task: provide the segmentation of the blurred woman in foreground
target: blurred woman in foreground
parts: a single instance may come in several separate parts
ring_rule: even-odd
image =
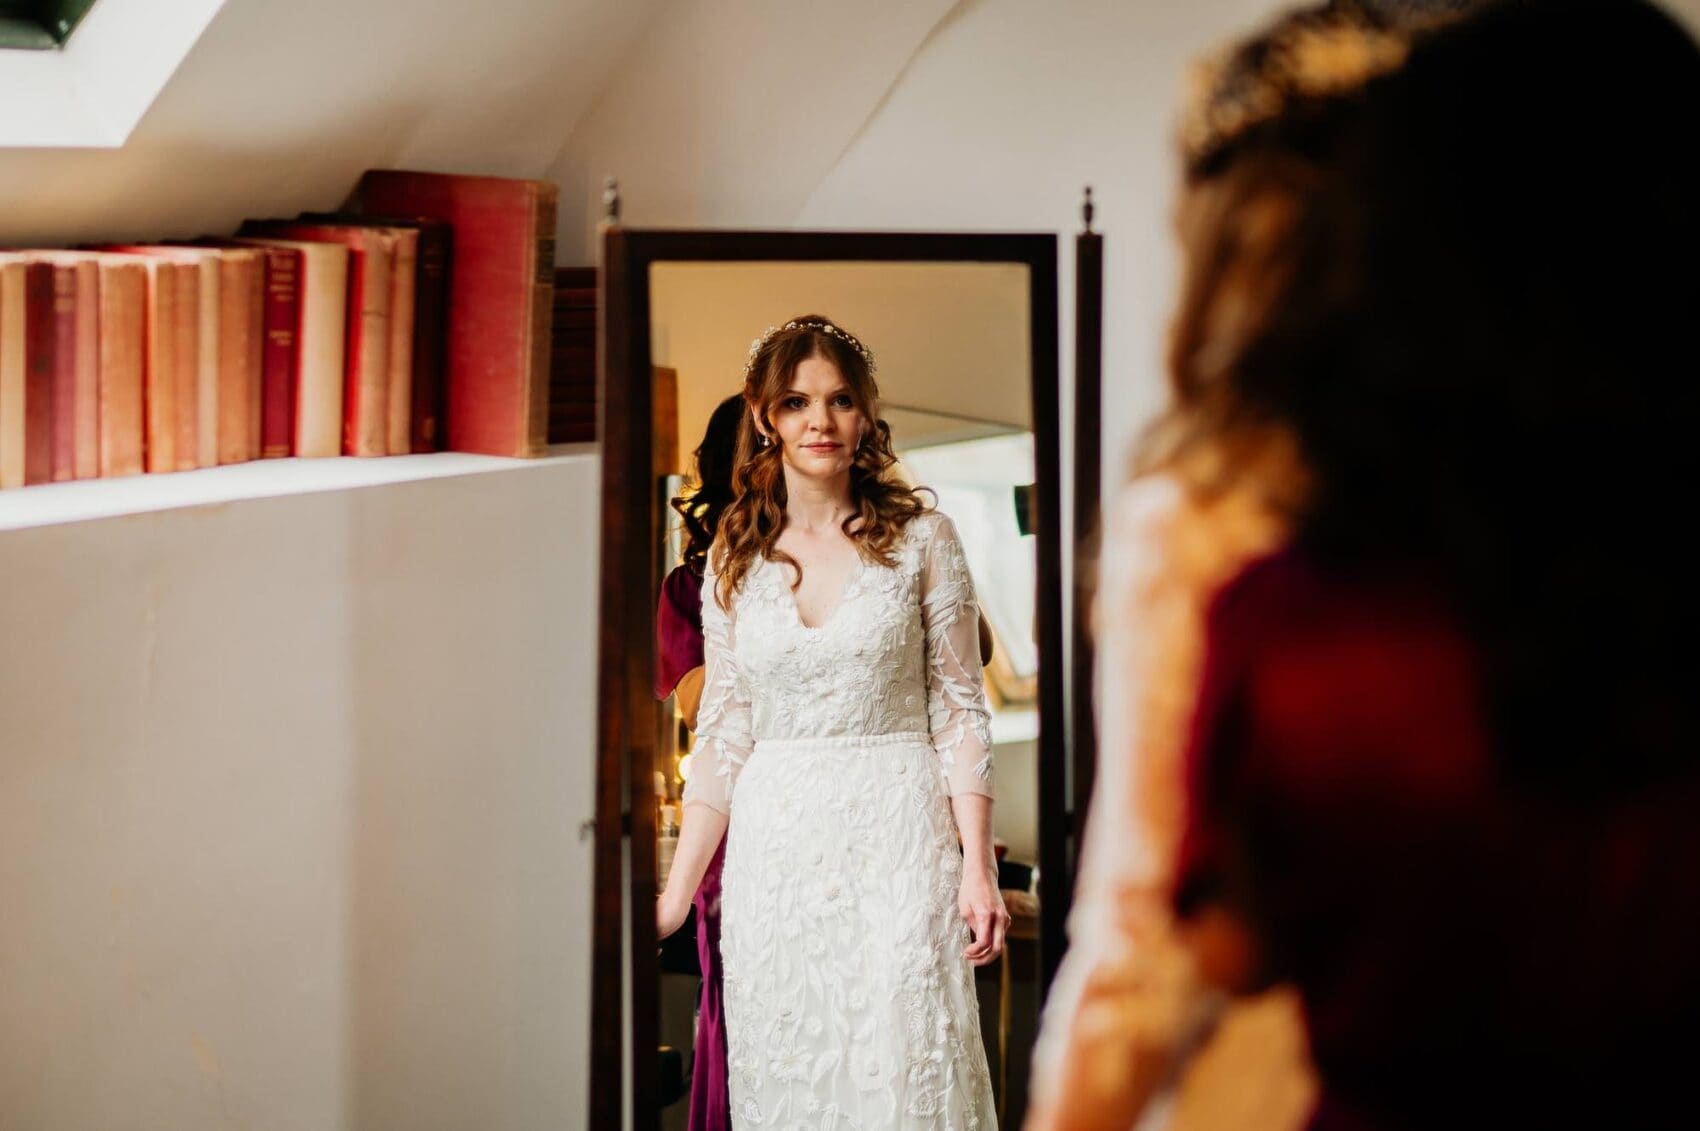
[[[1142,554],[1121,577],[1107,564],[1105,610],[1130,609],[1157,625],[1121,672],[1144,707],[1093,805],[1072,954],[1047,1017],[1035,1088],[1038,1127],[1128,1126],[1213,1015],[1203,985],[1241,994],[1282,982],[1296,988],[1320,1088],[1309,1118],[1318,1128],[1663,1127],[1685,1112],[1683,1061],[1700,1008],[1700,610],[1687,556],[1684,495],[1700,478],[1699,415],[1700,153],[1687,126],[1700,111],[1700,51],[1651,5],[1623,1],[1491,5],[1474,17],[1409,41],[1343,5],[1286,22],[1232,55],[1187,135],[1187,182],[1178,219],[1187,272],[1172,344],[1173,405],[1144,448],[1148,484],[1111,521]],[[1199,646],[1195,610],[1228,577],[1211,602]],[[1130,816],[1140,833],[1131,848],[1115,841]],[[1124,1053],[1119,1075],[1094,1049]]]

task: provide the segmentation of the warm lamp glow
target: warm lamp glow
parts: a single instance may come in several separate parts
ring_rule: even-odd
[[[694,754],[685,754],[680,757],[677,766],[677,777],[682,782],[689,780]]]

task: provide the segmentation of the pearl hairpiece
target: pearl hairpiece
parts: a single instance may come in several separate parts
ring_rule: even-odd
[[[840,339],[858,352],[872,376],[875,369],[875,362],[872,354],[855,336],[829,322],[819,321],[791,321],[781,326],[769,326],[761,336],[751,342],[744,377],[750,377],[755,361],[761,350],[776,333],[792,330],[815,330]]]

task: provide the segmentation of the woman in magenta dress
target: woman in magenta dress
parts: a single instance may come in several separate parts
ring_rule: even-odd
[[[1249,567],[1219,595],[1209,616],[1175,898],[1206,977],[1235,990],[1284,979],[1299,987],[1322,1091],[1317,1128],[1638,1127],[1692,1125],[1692,1051],[1700,1010],[1700,588],[1694,584],[1689,494],[1700,480],[1700,352],[1693,335],[1700,298],[1700,146],[1666,127],[1700,113],[1700,49],[1679,26],[1647,3],[1502,4],[1412,42],[1405,63],[1348,95],[1295,93],[1278,51],[1246,59],[1245,81],[1287,83],[1195,154],[1185,232],[1192,266],[1174,338],[1176,405],[1157,458],[1173,463],[1203,438],[1234,454],[1218,477],[1258,474],[1247,454],[1274,435],[1300,451],[1308,481],[1285,549]]]
[[[743,398],[735,394],[722,402],[714,412],[696,454],[696,481],[691,490],[671,503],[680,516],[684,533],[683,561],[664,579],[657,617],[657,672],[655,693],[658,700],[676,694],[683,719],[694,731],[703,682],[704,649],[701,610],[702,570],[722,512],[732,499],[732,468]],[[692,1065],[689,1131],[731,1131],[719,940],[721,878],[724,844],[717,850],[692,901],[696,912],[698,957],[703,980]]]
[[[1700,50],[1677,23],[1638,0],[1483,5],[1479,14],[1415,36],[1392,33],[1368,12],[1397,6],[1337,3],[1284,22],[1228,57],[1186,137],[1186,179],[1177,221],[1186,269],[1171,345],[1172,407],[1149,436],[1142,467],[1173,478],[1196,505],[1254,497],[1285,531],[1210,602],[1184,760],[1185,787],[1170,902],[1197,976],[1238,994],[1281,982],[1296,987],[1320,1087],[1310,1125],[1329,1130],[1692,1126],[1692,1051],[1700,1010],[1700,590],[1694,583],[1689,494],[1700,480],[1700,350],[1693,333],[1700,304],[1700,146],[1669,124],[1700,115]],[[1047,1128],[1111,1127],[1091,1093],[1058,1096]]]

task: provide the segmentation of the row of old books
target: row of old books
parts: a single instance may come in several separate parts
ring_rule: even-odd
[[[384,456],[450,449],[508,456],[537,456],[547,442],[554,290],[555,187],[547,182],[378,170],[366,173],[342,211],[245,222],[235,235],[188,241],[0,251],[0,487],[197,468],[275,457]]]

